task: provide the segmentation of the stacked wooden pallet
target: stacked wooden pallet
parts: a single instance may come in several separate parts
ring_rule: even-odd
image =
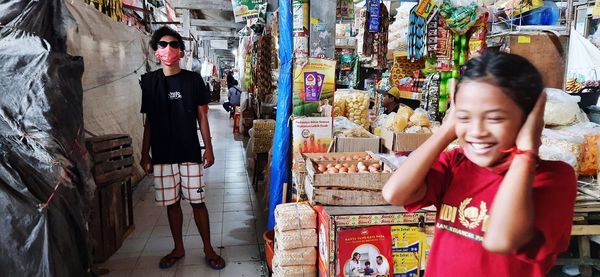
[[[86,145],[94,163],[92,172],[97,185],[92,205],[92,212],[90,220],[90,231],[94,246],[94,260],[101,262],[106,260],[119,249],[127,235],[133,230],[133,212],[131,178],[134,160],[133,156],[132,139],[127,135],[115,134],[117,135],[107,135],[90,138],[86,140]]]
[[[306,193],[310,202],[326,205],[360,206],[379,205],[386,205],[388,204],[383,197],[381,191],[386,182],[391,176],[393,172],[393,167],[387,161],[381,160],[376,155],[371,152],[347,152],[345,153],[332,153],[308,154],[306,160],[306,172],[305,187]],[[338,164],[347,165],[348,168],[360,168],[361,164],[370,167],[377,168],[377,170],[355,172],[349,169],[348,172],[331,173],[336,171],[334,170],[322,172],[323,167],[330,167],[334,164]]]

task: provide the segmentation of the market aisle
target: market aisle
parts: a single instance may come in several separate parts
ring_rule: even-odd
[[[182,201],[184,217],[184,243],[186,247],[186,256],[171,269],[163,270],[158,268],[159,260],[173,249],[173,244],[169,229],[166,208],[156,207],[154,203],[154,191],[147,177],[134,192],[134,212],[136,229],[123,244],[117,253],[101,266],[108,268],[111,272],[108,276],[139,276],[143,277],[164,276],[201,276],[206,277],[221,276],[225,277],[254,276],[262,276],[266,268],[261,261],[259,246],[262,242],[262,231],[265,221],[254,216],[259,214],[258,201],[249,181],[245,167],[245,153],[241,141],[236,141],[232,133],[233,122],[220,105],[211,105],[209,116],[216,162],[214,166],[205,171],[205,181],[207,185],[207,206],[210,212],[211,236],[215,250],[219,251],[227,263],[227,267],[221,271],[212,270],[205,264],[201,238],[192,218],[192,209],[186,201]]]

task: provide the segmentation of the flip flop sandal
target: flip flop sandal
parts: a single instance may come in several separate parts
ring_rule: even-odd
[[[225,262],[222,257],[218,256],[210,258],[209,257],[205,257],[205,260],[209,267],[210,267],[215,270],[220,270],[224,268],[225,268],[226,265]],[[222,264],[220,263],[221,261],[222,263]]]
[[[183,255],[178,257],[171,255],[173,254],[168,254],[161,259],[159,263],[159,268],[163,269],[167,269],[170,268],[177,263],[180,259],[184,257],[186,255]]]

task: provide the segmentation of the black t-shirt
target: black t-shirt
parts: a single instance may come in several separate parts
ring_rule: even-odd
[[[210,94],[200,75],[191,71],[183,70],[178,74],[166,77],[161,69],[143,75],[141,79],[142,95],[141,113],[145,113],[148,117],[151,130],[150,139],[152,155],[152,162],[156,164],[167,164],[189,162],[202,163],[202,158],[198,130],[198,107],[210,103]]]

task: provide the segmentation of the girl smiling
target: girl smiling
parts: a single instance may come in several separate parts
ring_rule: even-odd
[[[538,149],[541,143],[545,99],[542,78],[533,65],[520,56],[503,53],[489,53],[467,62],[454,99],[454,105],[440,129],[410,156],[388,181],[383,190],[384,197],[391,204],[403,206],[410,212],[435,204],[438,212],[434,239],[427,267],[427,276],[544,276],[552,267],[558,254],[567,249],[571,230],[576,189],[576,178],[573,168],[562,162],[538,160]],[[442,151],[458,137],[461,148],[446,152]]]

